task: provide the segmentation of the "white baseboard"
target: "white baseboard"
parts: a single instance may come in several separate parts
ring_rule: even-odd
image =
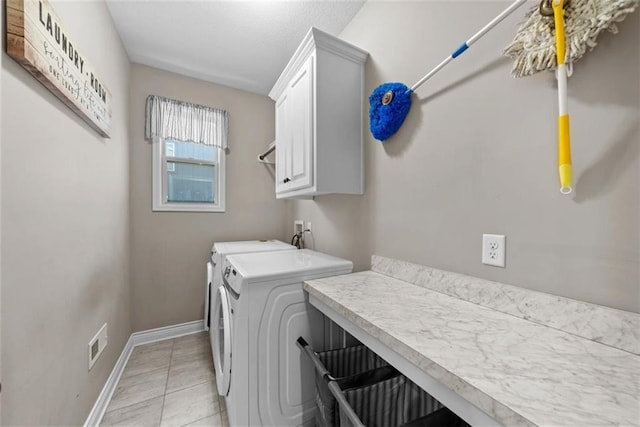
[[[105,384],[85,422],[84,427],[97,427],[102,419],[120,378],[123,372],[127,362],[134,348],[133,335],[130,336]]]
[[[132,333],[131,337],[134,347],[138,345],[146,344],[196,333],[204,331],[203,320],[199,320],[195,321],[180,324]]]
[[[137,346],[196,333],[204,331],[203,320],[197,320],[180,324],[138,332],[131,334],[102,390],[95,403],[84,424],[84,427],[98,427],[104,415],[129,358],[133,350]]]

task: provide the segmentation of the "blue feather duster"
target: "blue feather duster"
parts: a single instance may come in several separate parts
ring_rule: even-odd
[[[386,140],[396,133],[403,123],[408,113],[411,106],[411,100],[412,90],[402,83],[396,82],[389,82],[381,85],[374,89],[369,98],[370,107],[369,111],[370,125],[370,130],[375,139],[382,141]]]
[[[439,64],[410,88],[402,83],[394,82],[383,84],[374,89],[369,98],[370,106],[369,112],[370,120],[370,131],[375,138],[380,141],[385,141],[398,131],[405,119],[411,106],[411,96],[416,89],[439,71],[451,61],[461,55],[472,45],[528,0],[515,0],[511,5],[460,46]]]

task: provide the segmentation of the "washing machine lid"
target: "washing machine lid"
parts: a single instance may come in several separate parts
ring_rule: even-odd
[[[249,253],[267,251],[289,250],[296,249],[296,247],[278,240],[252,240],[250,241],[216,242],[213,245],[211,250],[212,254],[216,253],[224,255],[238,253]]]
[[[223,271],[230,267],[228,279],[228,283],[236,293],[240,294],[243,287],[255,283],[278,280],[307,280],[313,278],[350,273],[354,267],[351,261],[307,249],[298,250],[229,255],[224,262]]]

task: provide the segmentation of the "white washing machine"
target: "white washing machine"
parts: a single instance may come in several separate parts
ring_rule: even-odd
[[[307,302],[302,284],[306,280],[351,273],[353,267],[352,262],[310,250],[303,250],[233,255],[227,256],[223,264],[223,285],[218,288],[212,312],[213,350],[218,391],[225,398],[230,426],[281,426],[312,425],[315,409],[315,392],[314,369],[311,363],[296,345],[297,338],[302,336],[317,349],[322,349],[324,344],[324,316]]]
[[[298,249],[296,247],[277,240],[256,240],[252,241],[218,242],[213,244],[211,251],[211,258],[207,265],[207,281],[205,287],[204,326],[205,330],[209,330],[211,315],[211,301],[215,294],[216,289],[222,285],[222,278],[221,267],[225,257],[230,254],[249,253],[273,251],[292,250]]]

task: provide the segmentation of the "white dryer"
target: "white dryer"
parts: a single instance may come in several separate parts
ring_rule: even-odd
[[[225,397],[230,426],[281,426],[312,425],[315,410],[314,369],[311,363],[295,344],[300,335],[318,349],[322,349],[324,344],[324,323],[322,314],[308,303],[301,283],[306,280],[351,273],[353,266],[350,261],[309,250],[304,250],[234,255],[227,256],[223,264],[223,285],[218,288],[212,312],[213,348],[219,394]]]
[[[207,279],[205,287],[204,322],[204,326],[205,330],[209,330],[211,319],[211,304],[217,288],[222,285],[222,281],[221,266],[226,256],[232,254],[263,252],[272,251],[293,250],[297,249],[296,247],[277,240],[254,240],[251,241],[217,242],[213,244],[211,251],[211,256],[210,260],[207,264]]]

